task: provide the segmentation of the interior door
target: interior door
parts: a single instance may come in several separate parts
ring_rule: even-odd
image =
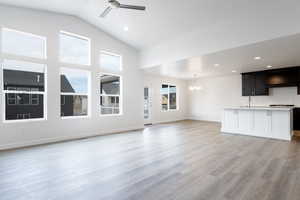
[[[152,106],[151,97],[151,91],[149,87],[144,87],[144,122],[145,126],[147,124],[152,124],[151,119],[151,110]]]

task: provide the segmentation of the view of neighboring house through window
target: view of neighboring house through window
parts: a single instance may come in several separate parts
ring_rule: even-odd
[[[66,68],[62,68],[60,77],[61,81],[61,117],[83,116],[87,116],[89,113],[89,94],[90,76],[90,72],[82,70],[72,69]]]
[[[101,113],[102,115],[113,114],[119,114],[121,113],[120,108],[120,96],[121,80],[120,76],[103,74],[100,78],[101,82],[100,87],[100,93],[101,91],[100,97]]]
[[[176,110],[177,108],[177,95],[176,86],[165,84],[163,84],[160,91],[161,95],[161,102],[162,110],[165,111],[172,110]]]
[[[4,60],[3,65],[3,84],[5,103],[5,120],[16,120],[33,119],[37,119],[44,118],[45,108],[44,104],[45,86],[45,65],[20,61],[8,60]]]
[[[118,55],[111,53],[103,51],[102,51],[100,55],[100,67],[101,71],[112,72],[120,72],[122,69],[122,59],[120,55]]]
[[[62,31],[60,33],[60,61],[64,63],[67,63],[81,65],[90,65],[90,39],[85,37],[81,36],[75,34]]]
[[[41,59],[45,59],[46,57],[46,38],[29,33],[22,32],[10,29],[4,28],[2,30],[2,52],[8,54],[12,54],[21,56],[37,58]]]

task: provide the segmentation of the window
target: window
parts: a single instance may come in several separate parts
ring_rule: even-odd
[[[5,120],[7,121],[11,120],[34,119],[43,119],[45,111],[44,101],[45,91],[45,65],[20,61],[8,60],[4,60],[3,65],[3,82],[5,109]]]
[[[28,33],[18,31],[5,28],[3,28],[2,31],[2,52],[4,53],[17,55],[22,56],[44,59],[46,58],[46,38]]]
[[[169,85],[167,84],[163,84],[160,91],[161,95],[161,102],[162,110],[165,111],[172,110],[176,110],[177,108],[177,95],[176,86]]]
[[[118,55],[107,52],[102,51],[100,55],[100,66],[101,70],[107,71],[118,72],[122,70],[122,59],[120,55]]]
[[[60,34],[60,61],[64,63],[76,64],[81,65],[90,65],[90,39],[70,33],[65,32],[61,31]]]
[[[89,100],[90,76],[90,72],[82,70],[78,70],[66,68],[62,68],[60,78],[61,76],[61,116],[63,117],[84,116],[88,116],[89,112]]]
[[[100,78],[101,79],[100,88],[100,99],[101,113],[102,115],[115,114],[119,114],[121,113],[120,108],[120,92],[121,78],[120,76],[103,74]]]

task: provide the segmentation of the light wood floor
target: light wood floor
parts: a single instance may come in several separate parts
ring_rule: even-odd
[[[98,137],[87,139],[3,152],[0,153],[0,200],[32,199],[37,200],[53,199],[76,200],[115,200],[168,200],[172,199],[189,200],[229,200],[233,199],[242,200],[300,200],[300,143],[295,140],[291,143],[282,141],[235,135],[224,135],[219,133],[219,124],[214,123],[191,121],[180,122],[151,126],[142,131],[130,132],[122,134]]]

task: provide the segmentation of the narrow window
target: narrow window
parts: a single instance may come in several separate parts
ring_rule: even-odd
[[[90,76],[90,72],[82,70],[72,69],[66,68],[62,68],[61,71],[61,108],[61,117],[88,116],[89,112],[89,94]]]
[[[90,39],[85,37],[61,31],[60,34],[60,61],[63,63],[67,63],[81,65],[90,65]]]
[[[121,96],[120,98],[121,91],[120,93],[121,83],[121,76],[103,74],[100,78],[100,93],[101,91],[100,98],[101,114],[104,115],[120,114],[121,113],[120,109]]]
[[[44,99],[45,93],[45,65],[20,61],[8,60],[4,60],[3,65],[3,83],[5,103],[5,120],[12,120],[35,119],[43,119],[45,111]]]

